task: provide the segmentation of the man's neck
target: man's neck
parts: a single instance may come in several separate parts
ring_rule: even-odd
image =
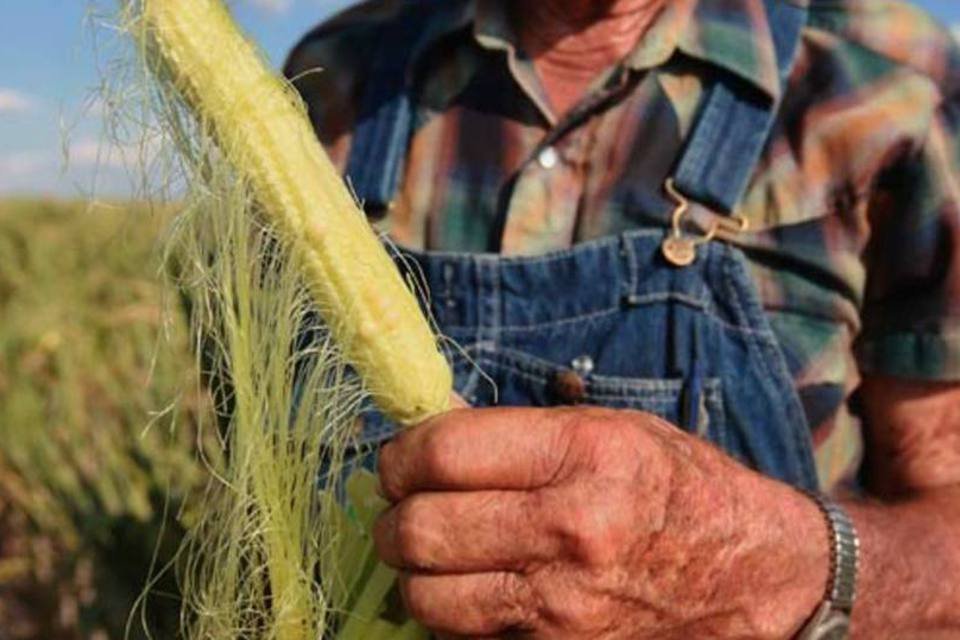
[[[508,3],[513,22],[525,51],[532,59],[554,110],[559,114],[565,113],[580,100],[591,82],[601,73],[623,59],[650,27],[669,0],[522,0]]]

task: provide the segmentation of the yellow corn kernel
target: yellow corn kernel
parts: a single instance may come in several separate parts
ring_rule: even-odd
[[[302,267],[305,281],[348,361],[356,368],[382,411],[403,424],[415,423],[447,409],[452,382],[450,369],[415,299],[314,135],[306,113],[295,91],[268,69],[257,49],[242,36],[221,0],[141,0],[145,45],[156,54],[199,120],[213,132],[221,149],[238,173],[250,184],[270,223],[276,228]]]

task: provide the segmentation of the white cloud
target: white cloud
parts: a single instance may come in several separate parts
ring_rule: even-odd
[[[21,113],[30,110],[36,103],[35,99],[22,92],[13,89],[0,87],[0,114],[9,113]]]
[[[248,0],[249,3],[258,8],[271,13],[280,14],[284,13],[289,10],[293,3],[293,0]]]
[[[152,137],[143,139],[139,144],[118,144],[92,137],[84,137],[67,143],[67,168],[95,168],[127,171],[132,173],[142,170],[161,153],[162,147],[159,140]]]
[[[20,178],[49,168],[52,163],[52,155],[38,151],[21,151],[0,155],[0,175],[10,178]]]
[[[960,40],[960,23],[951,26],[951,30],[955,37],[959,40]]]
[[[68,144],[68,161],[71,166],[94,166],[118,168],[123,168],[125,164],[123,160],[127,150],[112,146],[105,145],[96,139],[84,138]]]
[[[42,149],[20,150],[0,154],[0,195],[53,194],[70,197],[93,195],[128,197],[132,191],[132,179],[141,166],[144,158],[149,158],[155,151],[158,145],[147,143],[143,146],[118,146],[102,142],[95,137],[84,137],[67,143],[65,152],[59,149]]]
[[[46,193],[53,191],[52,187],[59,179],[56,154],[39,150],[23,150],[0,154],[0,195],[31,193]]]

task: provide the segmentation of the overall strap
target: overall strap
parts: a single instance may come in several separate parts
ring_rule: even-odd
[[[411,0],[404,3],[400,18],[387,24],[381,31],[376,50],[371,53],[373,61],[366,82],[367,88],[362,96],[356,125],[354,131],[346,171],[356,195],[363,204],[366,212],[375,217],[389,209],[403,173],[406,153],[413,127],[414,110],[412,100],[410,64],[422,47],[434,37],[435,25],[440,25],[448,12],[459,3],[448,0]]]
[[[742,197],[771,130],[779,104],[764,100],[736,85],[736,80],[728,76],[717,80],[708,87],[698,116],[674,175],[674,183],[685,196],[727,214],[731,214]],[[782,95],[785,90],[799,45],[802,30],[807,21],[807,8],[792,4],[792,0],[764,0],[776,54]]]

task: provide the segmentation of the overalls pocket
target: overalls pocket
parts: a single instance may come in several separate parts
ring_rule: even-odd
[[[692,389],[688,379],[630,379],[598,376],[591,379],[591,390],[587,402],[592,405],[645,411],[656,415],[724,448],[726,444],[724,424],[724,408],[721,378],[712,377],[704,379],[699,393]]]
[[[692,389],[688,378],[652,378],[598,375],[545,359],[532,354],[509,349],[491,349],[480,345],[466,350],[470,355],[470,362],[455,367],[461,395],[474,406],[499,405],[553,406],[580,405],[644,411],[658,416],[722,447],[726,446],[722,381],[717,377],[705,377],[698,389]]]

